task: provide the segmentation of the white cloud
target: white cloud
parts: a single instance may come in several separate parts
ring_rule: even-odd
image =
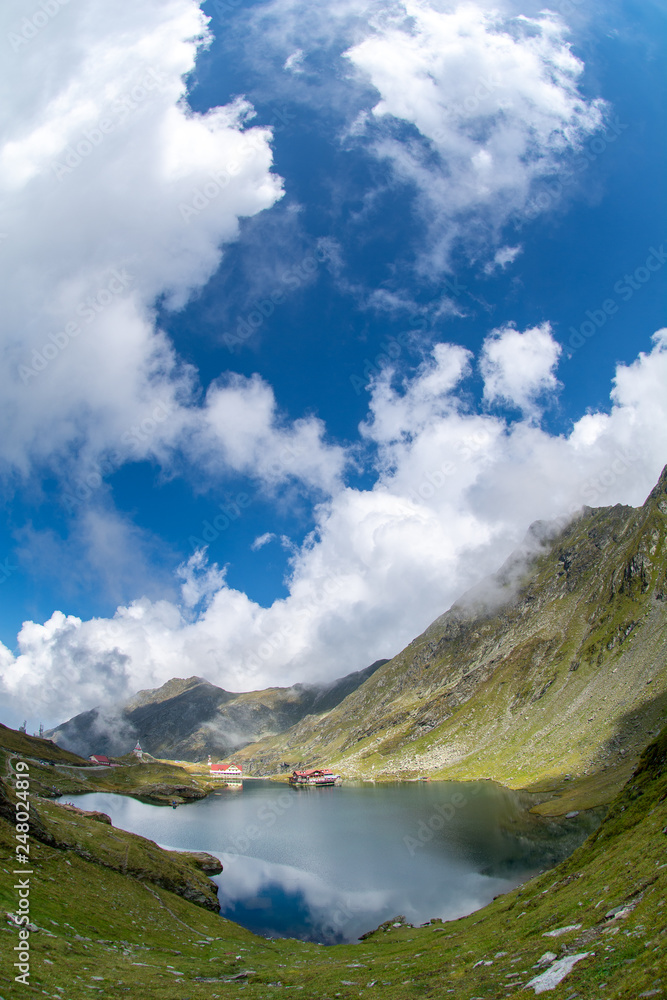
[[[206,21],[195,0],[149,0],[112,10],[100,0],[62,6],[47,25],[3,58],[4,87],[11,87],[14,100],[3,102],[0,178],[4,239],[1,290],[6,312],[0,338],[5,361],[1,378],[0,453],[3,460],[27,475],[33,462],[52,463],[62,470],[63,457],[76,450],[93,457],[111,449],[123,457],[141,457],[141,448],[127,446],[128,431],[162,405],[171,415],[145,445],[144,453],[164,453],[191,420],[193,371],[178,360],[168,339],[153,323],[156,296],[177,308],[217,270],[223,244],[237,238],[239,218],[262,212],[282,196],[281,181],[272,171],[271,130],[251,126],[252,109],[243,99],[201,115],[190,112],[185,102],[185,80],[207,35]],[[2,5],[2,36],[21,31],[26,7],[18,0]]]
[[[283,68],[287,71],[293,73],[303,73],[302,63],[304,57],[304,53],[302,49],[297,49],[289,55],[285,61]]]
[[[181,571],[183,603],[142,599],[120,608],[113,619],[83,621],[57,612],[43,625],[27,622],[18,637],[19,655],[15,658],[1,646],[5,700],[19,719],[24,705],[52,723],[96,703],[164,682],[168,677],[199,674],[233,691],[337,676],[397,652],[476,581],[497,567],[516,546],[533,520],[569,514],[584,504],[641,503],[654,484],[667,456],[667,331],[658,332],[651,351],[616,369],[610,412],[587,413],[566,434],[552,435],[538,426],[532,415],[515,419],[471,412],[465,381],[472,370],[468,351],[442,343],[412,379],[396,388],[387,372],[375,383],[364,433],[378,448],[377,480],[372,489],[340,488],[316,510],[316,529],[292,554],[288,596],[265,609],[225,583],[224,574],[198,554]]]
[[[255,538],[251,545],[251,551],[258,551],[266,545],[277,538],[276,534],[272,532],[266,532]]]
[[[199,549],[183,564],[177,568],[177,576],[182,580],[181,587],[182,601],[186,608],[191,609],[201,604],[207,607],[217,592],[221,590],[225,583],[224,574],[217,566],[210,566],[207,561],[205,550]]]
[[[393,388],[393,371],[387,367],[375,382],[370,404],[371,418],[362,428],[362,432],[381,446],[401,440],[411,440],[432,425],[434,418],[444,416],[457,406],[457,401],[452,392],[470,370],[471,352],[457,345],[441,343],[434,346],[432,357],[422,364],[415,378],[404,384],[402,393]]]
[[[374,31],[345,53],[350,62],[378,90],[380,98],[373,109],[373,121],[365,118],[366,130],[378,156],[390,160],[398,177],[417,187],[425,215],[432,220],[431,266],[447,266],[454,242],[465,238],[477,255],[482,241],[492,237],[526,207],[533,182],[558,170],[564,155],[579,148],[583,140],[599,129],[603,122],[604,102],[584,100],[577,88],[584,64],[573,55],[565,39],[566,25],[557,15],[545,10],[536,17],[511,17],[469,2],[448,10],[424,0],[406,0],[394,6],[392,17],[384,11],[373,20]],[[393,123],[397,120],[414,125],[422,141],[395,138]]]
[[[256,374],[250,378],[231,373],[209,386],[204,411],[195,415],[196,436],[191,443],[191,453],[200,452],[199,461],[211,470],[226,468],[257,478],[270,486],[293,479],[319,490],[330,492],[338,485],[346,460],[345,450],[338,445],[329,445],[324,441],[325,429],[322,421],[314,417],[306,417],[290,423],[279,414],[272,388]]]
[[[484,341],[480,363],[480,368],[484,383],[484,398],[488,403],[505,402],[520,408],[528,415],[539,416],[538,400],[546,394],[554,392],[559,384],[554,373],[562,349],[552,336],[550,323],[545,323],[522,332],[510,325],[493,331]]]
[[[487,274],[492,274],[495,270],[499,268],[503,270],[517,258],[522,253],[523,247],[518,245],[516,246],[504,246],[498,249],[494,255],[493,261],[486,264],[483,271]]]
[[[242,11],[221,33],[231,47],[241,47],[256,70],[257,88],[267,100],[285,98],[311,107],[330,120],[343,143],[361,147],[392,165],[394,178],[417,191],[416,207],[428,229],[422,241],[419,263],[429,277],[451,268],[452,250],[462,244],[471,257],[490,267],[508,265],[507,257],[495,259],[495,251],[503,244],[503,228],[539,212],[535,188],[567,167],[584,142],[605,125],[606,102],[584,97],[578,86],[585,66],[571,51],[565,19],[575,8],[561,16],[532,3],[519,7],[514,0],[451,3],[446,0],[339,0],[314,4],[298,0],[270,0]],[[372,211],[376,198],[390,183],[385,179],[365,195],[363,213]],[[277,61],[289,70],[295,56],[300,73],[266,74],[266,68]]]

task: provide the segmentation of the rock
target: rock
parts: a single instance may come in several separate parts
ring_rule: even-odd
[[[610,920],[623,919],[627,918],[634,908],[636,904],[626,904],[612,909],[605,914],[605,920]]]
[[[579,922],[578,924],[568,925],[546,932],[544,932],[542,936],[546,936],[555,938],[567,933],[580,929],[582,925]]]
[[[530,980],[526,985],[526,989],[532,987],[536,994],[541,993],[548,990],[552,990],[569,974],[576,963],[589,956],[590,952],[587,952],[565,957],[557,961],[549,968],[544,972]]]
[[[535,968],[544,966],[548,965],[554,961],[557,957],[556,953],[551,952],[547,951],[539,958],[537,962],[534,966]]]
[[[9,923],[16,927],[22,927],[33,933],[39,932],[40,928],[36,925],[30,922],[27,925],[19,920],[19,916],[10,912],[6,912],[6,917]]]
[[[112,825],[112,821],[108,815],[99,811],[92,811],[84,810],[70,804],[59,804],[60,807],[68,811],[95,821],[102,822],[108,825]]]
[[[223,871],[223,866],[219,859],[215,856],[206,852],[201,852],[186,851],[177,853],[181,856],[185,857],[193,862],[200,870],[209,875],[217,875]]]

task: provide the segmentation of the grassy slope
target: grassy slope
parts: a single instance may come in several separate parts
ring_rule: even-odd
[[[40,841],[67,853],[68,857],[76,855],[103,867],[113,869],[167,889],[216,912],[219,908],[214,886],[188,852],[162,851],[153,841],[113,828],[107,815],[97,812],[87,812],[71,806],[56,804],[40,798],[38,808],[31,818],[31,833],[33,845]],[[14,818],[16,804],[10,783],[0,783],[0,816]]]
[[[39,758],[57,763],[68,764],[75,766],[90,766],[90,761],[54,744],[50,740],[28,735],[8,727],[0,723],[0,746],[14,753],[25,755],[35,759]]]
[[[609,802],[629,774],[648,735],[659,731],[667,716],[667,502],[666,474],[643,508],[614,507],[588,511],[559,535],[548,552],[533,562],[514,602],[494,612],[456,605],[328,715],[307,720],[285,733],[237,752],[239,761],[269,772],[281,761],[332,765],[347,775],[412,777],[421,774],[454,779],[490,777],[512,787],[568,789],[569,795],[554,810]],[[565,782],[566,774],[576,778],[574,786]]]
[[[123,759],[124,766],[111,768],[91,766],[90,762],[57,746],[49,741],[23,734],[0,724],[0,776],[10,774],[10,761],[16,755],[30,762],[31,786],[34,794],[50,797],[99,791],[126,794],[157,802],[185,801],[202,797],[214,787],[208,779],[207,769],[194,766],[186,768],[164,761],[142,762],[130,755]],[[40,760],[53,761],[55,766],[39,764]]]
[[[73,854],[32,841],[31,918],[42,930],[31,935],[33,990],[11,984],[11,955],[17,932],[5,923],[0,978],[1,996],[49,995],[74,1000],[94,994],[143,998],[273,998],[289,987],[308,999],[365,997],[392,1000],[453,995],[458,1000],[493,999],[517,993],[539,971],[534,964],[548,949],[559,956],[590,952],[550,995],[556,1000],[578,996],[592,1000],[634,1000],[644,993],[662,997],[667,989],[667,867],[663,829],[667,828],[667,729],[643,755],[638,770],[617,799],[601,828],[565,862],[466,918],[446,924],[380,930],[359,944],[327,948],[295,942],[263,940],[159,887],[130,878]],[[11,877],[12,828],[0,819],[0,901],[5,911],[17,908]],[[574,924],[581,926],[558,937],[543,937],[546,931]],[[606,919],[604,915],[617,906],[630,907],[624,918]],[[48,825],[49,808],[38,802]],[[90,821],[79,820],[82,834]]]

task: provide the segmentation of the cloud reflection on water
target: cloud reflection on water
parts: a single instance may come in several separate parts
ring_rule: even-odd
[[[222,853],[221,858],[226,870],[214,879],[218,884],[222,915],[260,934],[316,941],[331,944],[356,940],[359,936],[398,914],[404,915],[409,923],[420,924],[434,917],[453,920],[487,903],[491,895],[505,891],[516,883],[473,873],[457,865],[448,866],[439,878],[432,880],[430,888],[419,879],[409,889],[402,880],[400,886],[389,876],[387,888],[344,889],[323,878],[289,865],[277,864],[237,855],[227,858]]]

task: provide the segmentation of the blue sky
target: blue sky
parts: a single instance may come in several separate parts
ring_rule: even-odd
[[[28,17],[18,1],[4,7],[8,86],[23,81],[6,116],[0,164],[6,320],[3,336],[0,568],[0,665],[8,718],[52,722],[178,675],[199,674],[232,690],[331,678],[397,652],[468,587],[502,562],[534,519],[573,515],[583,504],[641,503],[667,459],[665,251],[664,12],[659,5],[557,3],[551,7],[444,3],[440,0],[308,4],[294,0],[248,3],[145,0],[113,16],[96,0],[87,18],[74,7]]]

